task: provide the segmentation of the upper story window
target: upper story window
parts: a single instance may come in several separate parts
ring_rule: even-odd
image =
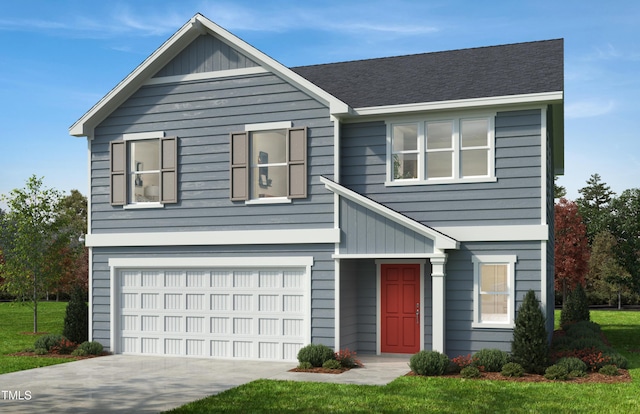
[[[433,184],[453,182],[495,181],[494,164],[494,114],[470,117],[414,121],[392,123],[388,125],[388,160],[387,185]]]
[[[244,201],[249,204],[256,203],[277,203],[290,202],[295,198],[307,198],[306,143],[307,139],[306,128],[292,128],[291,122],[275,122],[277,123],[255,124],[245,126],[245,132],[231,133],[231,192],[230,197],[232,201]]]
[[[164,132],[151,132],[143,133],[124,134],[123,140],[110,142],[110,200],[112,205],[123,205],[130,208],[137,207],[157,207],[167,203],[177,203],[177,137],[164,137]]]

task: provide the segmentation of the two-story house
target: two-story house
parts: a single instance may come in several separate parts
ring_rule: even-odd
[[[553,327],[553,178],[563,170],[563,40],[553,40],[292,68],[286,67],[198,13],[72,126],[69,134],[88,138],[90,179],[89,229],[85,241],[90,250],[90,336],[114,353],[280,360],[295,360],[299,348],[311,342],[366,353],[412,354],[422,349],[436,349],[452,357],[486,348],[510,349],[516,312],[526,291],[534,289],[547,316],[549,333]]]

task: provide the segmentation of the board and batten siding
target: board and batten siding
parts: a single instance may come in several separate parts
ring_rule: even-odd
[[[224,246],[131,248],[93,248],[92,263],[93,267],[92,296],[92,330],[93,340],[100,342],[108,349],[110,345],[110,330],[111,318],[110,299],[111,295],[109,259],[118,258],[138,258],[142,259],[157,258],[203,257],[208,258],[252,257],[303,256],[314,256],[314,262],[311,268],[311,310],[311,339],[313,343],[320,343],[333,347],[335,334],[334,262],[330,255],[335,252],[333,245],[283,245],[279,246]]]
[[[350,200],[340,197],[340,225],[341,231],[340,254],[392,254],[421,253],[433,253],[433,240],[417,233]]]
[[[386,174],[386,124],[382,121],[343,124],[341,134],[341,184],[415,220],[430,226],[516,225],[541,224],[541,110],[523,110],[521,111],[498,112],[495,121],[495,166],[496,182],[395,186],[385,186]]]
[[[461,249],[449,251],[446,267],[446,321],[445,346],[447,355],[451,357],[473,353],[483,348],[497,348],[509,352],[513,334],[513,329],[479,328],[472,328],[473,316],[473,293],[474,277],[472,255],[517,255],[515,266],[515,316],[527,291],[532,289],[540,300],[541,288],[541,250],[540,242],[531,242],[488,242],[466,243],[462,244]]]
[[[93,234],[103,233],[208,230],[212,231],[308,228],[333,228],[333,196],[319,181],[320,176],[333,176],[333,126],[326,106],[310,97],[273,74],[260,74],[226,78],[143,86],[96,128],[94,138],[91,142],[91,230]],[[290,204],[257,205],[251,206],[229,200],[229,136],[231,132],[243,131],[246,124],[274,122],[291,121],[294,127],[308,127],[308,198],[295,200]],[[122,139],[122,134],[163,130],[166,136],[178,136],[178,203],[159,209],[129,210],[109,205],[109,141]]]

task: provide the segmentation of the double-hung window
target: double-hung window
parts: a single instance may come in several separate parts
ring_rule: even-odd
[[[276,122],[272,123],[247,125],[244,132],[232,133],[230,139],[231,148],[230,177],[231,184],[230,199],[234,201],[244,201],[249,204],[290,202],[295,198],[305,198],[307,193],[306,149],[307,133],[306,128],[292,128],[291,122]]]
[[[515,270],[516,256],[508,255],[504,256],[473,256],[474,276],[474,316],[473,327],[502,328],[510,328],[514,326],[515,291],[514,287],[515,279]]]
[[[387,141],[388,155],[387,185],[435,184],[453,182],[479,182],[495,180],[494,163],[494,115],[489,115],[468,117],[434,119],[408,122],[404,121],[389,124]]]
[[[177,170],[176,166],[177,154],[177,139],[173,137],[164,137],[164,132],[151,132],[149,133],[140,133],[124,134],[123,139],[110,142],[110,200],[112,205],[124,205],[128,207],[156,207],[164,204],[177,202]]]

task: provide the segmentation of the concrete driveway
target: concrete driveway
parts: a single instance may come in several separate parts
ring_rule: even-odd
[[[287,372],[296,365],[290,362],[241,361],[227,360],[157,357],[145,357],[114,355],[0,375],[0,413],[113,413],[117,412],[136,413],[155,413],[171,409],[192,401],[262,378],[285,380],[334,382],[359,384],[383,385],[409,371],[407,364],[408,358],[378,357],[362,358],[366,368],[352,370],[339,375],[299,373]]]

